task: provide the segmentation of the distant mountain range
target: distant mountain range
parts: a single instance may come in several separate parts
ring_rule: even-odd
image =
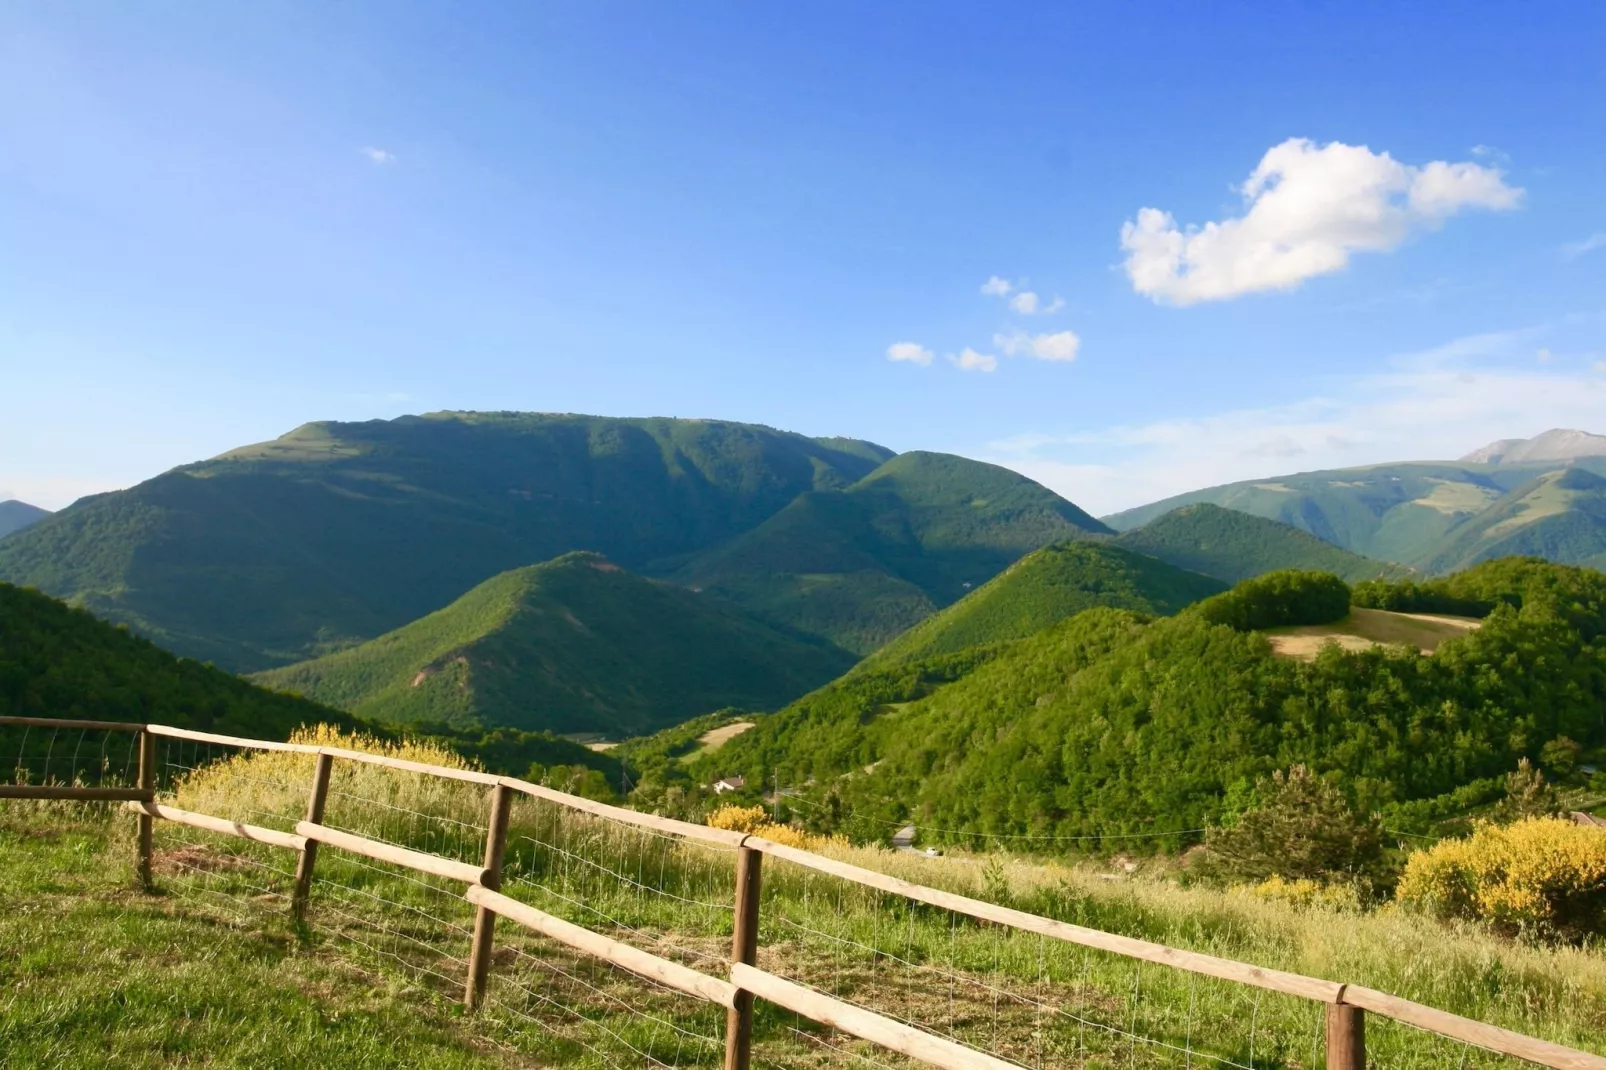
[[[1501,465],[1543,462],[1564,462],[1585,457],[1606,456],[1606,436],[1571,429],[1553,429],[1530,439],[1507,439],[1494,442],[1461,458],[1463,462]]]
[[[1293,568],[1331,572],[1350,582],[1407,575],[1409,570],[1397,565],[1374,560],[1349,552],[1290,525],[1208,503],[1199,503],[1180,507],[1116,538],[1116,544],[1231,584],[1272,570]]]
[[[1480,449],[1461,461],[1388,464],[1273,477],[1202,489],[1103,518],[1109,525],[1123,532],[1138,528],[1184,505],[1209,503],[1294,526],[1336,546],[1376,560],[1394,562],[1425,572],[1444,572],[1512,553],[1535,553],[1563,563],[1598,566],[1606,562],[1606,523],[1602,523],[1602,492],[1591,479],[1606,473],[1606,436],[1557,429],[1528,440],[1502,440]]]
[[[1583,564],[1606,564],[1606,465],[1601,436],[1558,431],[1477,451],[1489,460],[1388,465],[1281,477],[1201,490],[1100,521],[1032,480],[1004,468],[939,453],[895,453],[860,439],[818,438],[730,422],[513,413],[443,413],[384,421],[308,424],[280,438],[170,471],[127,490],[86,498],[0,540],[0,579],[62,597],[192,659],[211,662],[368,719],[617,734],[648,731],[727,706],[774,710],[868,658],[864,671],[1012,643],[1094,606],[1162,617],[1245,578],[1280,569],[1328,570],[1349,581],[1430,576],[1513,553]]]
[[[387,722],[438,722],[461,728],[488,725],[572,733],[601,732],[616,736],[647,733],[722,707],[773,709],[841,674],[857,659],[829,644],[779,632],[712,596],[632,575],[597,554],[571,553],[546,563],[506,572],[481,583],[445,608],[363,644],[318,659],[257,674],[254,679],[265,686],[296,692],[371,720]]]
[[[0,538],[24,529],[51,515],[50,511],[16,500],[0,501]]]

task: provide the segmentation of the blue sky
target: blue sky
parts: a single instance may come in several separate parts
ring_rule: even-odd
[[[1456,456],[1488,441],[1568,425],[1606,433],[1606,8],[1596,3],[1521,5],[768,4],[7,3],[0,13],[0,493],[51,507],[313,421],[463,408],[725,417],[1010,463],[1098,513],[1231,479],[1412,457]]]

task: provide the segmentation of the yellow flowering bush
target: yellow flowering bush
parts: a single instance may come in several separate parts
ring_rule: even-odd
[[[1307,878],[1287,879],[1275,874],[1256,884],[1236,885],[1233,891],[1256,899],[1285,902],[1298,907],[1338,910],[1360,910],[1364,904],[1361,889],[1352,883],[1330,883]]]
[[[1578,825],[1563,818],[1527,818],[1505,826],[1480,822],[1470,838],[1444,841],[1409,856],[1396,893],[1398,903],[1441,917],[1482,920],[1507,933],[1530,933],[1574,939],[1606,930],[1606,829]]]
[[[743,807],[727,804],[716,809],[707,816],[704,823],[711,827],[756,835],[780,844],[800,849],[812,849],[822,842],[820,837],[813,836],[793,826],[772,823],[763,806]]]

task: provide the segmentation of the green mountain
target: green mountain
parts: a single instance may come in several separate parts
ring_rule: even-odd
[[[1544,474],[1516,489],[1453,530],[1426,562],[1428,572],[1447,572],[1496,557],[1531,556],[1599,568],[1606,567],[1606,479],[1578,466]]]
[[[1277,656],[1252,621],[1330,617],[1331,576],[1289,573],[1252,581],[1169,618],[1151,619],[1123,610],[1091,609],[1013,643],[853,673],[761,721],[687,773],[696,782],[731,773],[796,786],[797,813],[867,838],[880,838],[905,821],[967,835],[1170,837],[1221,819],[1246,800],[1256,778],[1298,762],[1334,779],[1362,812],[1425,813],[1466,785],[1496,780],[1561,735],[1592,748],[1606,744],[1606,646],[1606,574],[1527,559],[1493,561],[1425,587],[1404,583],[1405,591],[1483,607],[1483,626],[1442,644],[1429,656],[1402,645],[1349,652],[1332,645],[1310,661]]]
[[[0,502],[0,538],[21,530],[51,515],[49,511],[15,499]]]
[[[1568,467],[1606,474],[1606,457],[1585,455],[1571,460],[1508,461],[1494,453],[1500,462],[1429,462],[1396,464],[1303,473],[1202,489],[1106,517],[1106,522],[1125,533],[1184,505],[1209,503],[1289,524],[1353,553],[1422,569],[1443,558],[1446,546],[1459,529],[1538,477]],[[1585,558],[1557,557],[1559,563],[1581,564]]]
[[[1397,565],[1371,560],[1337,547],[1291,525],[1208,503],[1180,507],[1116,538],[1117,544],[1169,563],[1232,583],[1278,569],[1298,569],[1330,572],[1351,582],[1404,575],[1407,571]]]
[[[806,493],[752,530],[688,562],[674,577],[688,586],[717,593],[774,622],[825,637],[845,649],[866,653],[988,580],[1024,554],[1052,542],[1109,532],[1104,525],[1046,488],[1008,469],[948,455],[912,451],[895,457],[847,488]]]
[[[757,426],[705,420],[617,419],[555,414],[442,413],[383,421],[308,424],[276,440],[172,470],[125,491],[89,497],[0,542],[0,579],[31,585],[129,625],[174,651],[236,669],[259,669],[304,659],[374,637],[433,612],[495,574],[574,550],[595,550],[632,569],[666,569],[763,522],[803,493],[850,487],[892,455],[881,447],[848,439],[814,439]]]
[[[1069,540],[1034,551],[976,590],[897,637],[863,663],[865,668],[924,659],[972,647],[1024,638],[1091,607],[1101,606],[1131,610],[1145,615],[1164,616],[1226,589],[1226,583],[1119,546]]]
[[[777,707],[846,670],[855,659],[828,645],[782,633],[709,596],[630,574],[596,554],[572,553],[542,564],[508,571],[483,582],[444,608],[364,644],[317,659],[255,675],[266,686],[298,692],[368,719],[385,722],[443,722],[456,726],[500,726],[568,732],[645,733],[722,707],[767,708]]]

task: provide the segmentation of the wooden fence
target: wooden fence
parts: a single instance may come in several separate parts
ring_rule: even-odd
[[[1325,1062],[1329,1070],[1364,1070],[1366,1011],[1454,1040],[1558,1070],[1606,1070],[1605,1058],[1459,1016],[1368,988],[1283,972],[1082,927],[920,885],[752,835],[667,819],[570,795],[524,780],[337,748],[249,739],[154,725],[0,716],[0,725],[138,732],[138,778],[135,788],[0,784],[0,798],[123,802],[138,817],[137,862],[140,880],[150,888],[153,822],[157,819],[242,838],[298,853],[291,909],[299,919],[307,907],[319,845],[466,884],[466,898],[476,909],[463,1002],[477,1008],[485,994],[497,918],[505,918],[577,951],[679,992],[727,1008],[724,1070],[749,1070],[752,1047],[754,997],[926,1064],[951,1070],[997,1070],[1017,1064],[838,999],[757,968],[760,891],[764,855],[888,894],[1066,943],[1325,1004]],[[549,914],[500,893],[501,871],[512,798],[517,793],[655,833],[736,848],[733,936],[728,978],[711,976]],[[491,788],[484,863],[473,865],[327,827],[322,823],[333,763],[339,759],[480,784]],[[158,737],[247,749],[302,752],[316,757],[304,819],[289,833],[158,804],[154,744]]]

